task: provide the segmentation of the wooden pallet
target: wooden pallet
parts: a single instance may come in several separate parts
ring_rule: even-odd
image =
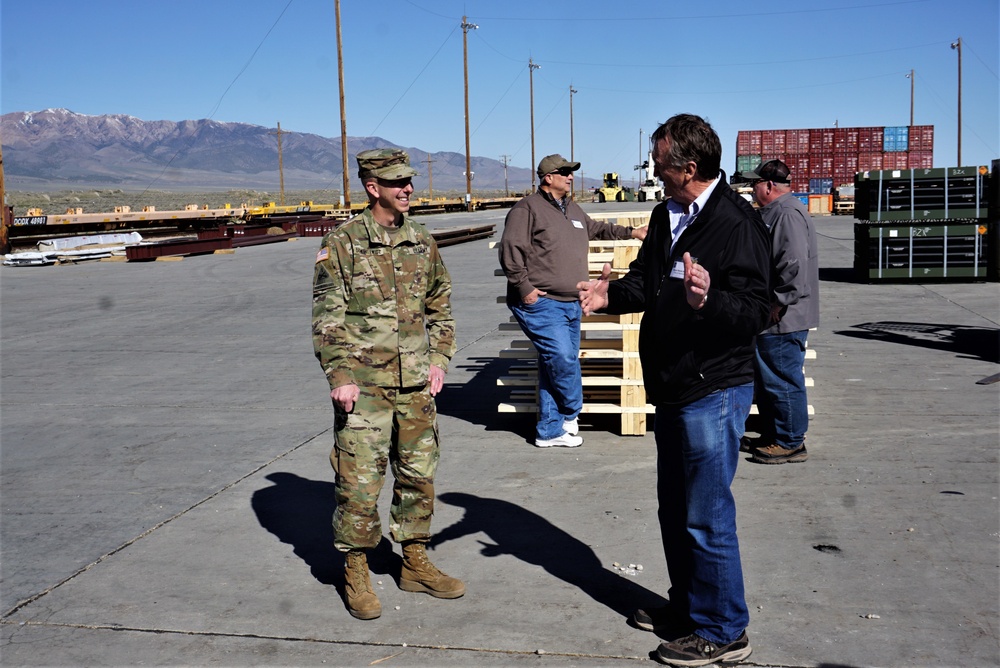
[[[616,315],[596,314],[582,318],[580,356],[584,395],[583,414],[619,414],[621,435],[644,435],[647,430],[647,415],[655,413],[655,407],[647,402],[638,349],[639,329],[642,313]],[[519,360],[507,375],[497,378],[496,385],[510,389],[509,401],[498,404],[498,412],[523,413],[537,413],[537,353],[512,316],[509,321],[500,324],[500,329],[520,336],[499,352],[499,357]],[[599,276],[606,262],[611,264],[613,275],[623,275],[637,255],[641,242],[634,240],[621,241],[591,241],[588,257],[589,272],[592,278]],[[611,214],[597,219],[608,219],[619,224],[637,227],[648,223],[648,214],[626,215]],[[815,359],[815,350],[806,350],[806,359]],[[812,378],[806,378],[806,386],[813,386]],[[758,414],[755,404],[751,409],[751,414]],[[497,303],[505,303],[505,297],[500,296]],[[813,416],[813,407],[809,405],[809,415]],[[503,276],[502,270],[497,269],[497,276]]]

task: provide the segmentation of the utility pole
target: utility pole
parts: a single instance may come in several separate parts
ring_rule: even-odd
[[[6,203],[5,187],[3,166],[2,153],[2,147],[0,147],[0,254],[5,254],[11,252],[11,247],[9,239],[9,227],[12,222],[10,213]]]
[[[962,136],[962,48],[961,36],[955,42],[950,45],[952,49],[957,50],[958,56],[958,112],[957,135],[957,166],[962,166],[961,150]]]
[[[467,23],[467,17],[463,16],[462,24],[463,36],[464,75],[465,119],[466,159],[466,201],[467,211],[472,211],[471,181],[473,177],[471,167],[469,116],[468,62],[467,41],[467,36],[469,29],[477,29],[479,25]]]
[[[531,192],[535,192],[535,173],[536,169],[535,154],[534,125],[533,102],[533,71],[541,66],[534,64],[531,58],[529,58],[529,79],[530,101],[530,116],[531,138]]]
[[[573,95],[577,92],[570,83],[569,91],[570,113],[570,132],[571,156],[570,161],[575,162],[574,153],[574,141],[573,118]],[[571,198],[575,200],[575,193],[571,190]],[[575,191],[575,184],[574,189]]]
[[[336,31],[338,69],[339,95],[341,126],[341,135],[343,191],[344,206],[349,210],[351,206],[349,185],[348,158],[344,87],[344,76],[341,25],[340,0],[335,0]]]
[[[505,154],[500,156],[500,158],[504,166],[505,182],[505,197],[509,197],[507,168],[509,163],[510,156]]]
[[[912,127],[914,124],[914,71],[912,68],[911,71],[906,77],[910,79],[911,83],[910,108],[910,126]]]
[[[639,134],[639,159],[637,168],[639,173],[639,180],[640,184],[644,183],[642,178],[643,174],[642,172],[643,158],[643,146],[642,141],[643,131],[640,127]],[[647,175],[648,173],[648,166],[647,168]]]
[[[430,155],[428,152],[427,157],[424,161],[428,166],[429,190],[429,199],[433,199],[433,181],[431,164],[436,161],[431,159]]]
[[[269,134],[277,134],[278,159],[280,190],[280,205],[285,206],[284,190],[283,169],[282,149],[281,136],[288,133],[281,130],[280,121],[277,124],[277,131]]]

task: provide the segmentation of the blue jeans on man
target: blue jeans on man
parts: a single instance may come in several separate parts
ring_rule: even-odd
[[[747,384],[715,391],[703,398],[682,406],[657,406],[654,427],[657,451],[657,478],[658,514],[670,582],[669,598],[676,611],[689,616],[698,635],[720,646],[733,642],[741,636],[749,622],[736,527],[736,507],[731,487],[740,457],[740,439],[753,399],[753,384]]]
[[[535,303],[511,305],[511,311],[525,334],[536,348],[538,355],[538,385],[539,419],[536,428],[536,438],[545,440],[557,438],[564,433],[564,423],[577,418],[583,406],[582,378],[579,360],[581,317],[582,311],[578,301],[564,302],[540,296]]]
[[[803,368],[808,330],[787,333],[758,335],[756,350],[757,397],[756,401],[762,426],[761,438],[764,445],[772,443],[791,451],[803,444],[808,427],[808,402]]]

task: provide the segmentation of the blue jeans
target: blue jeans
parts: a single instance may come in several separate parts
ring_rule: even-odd
[[[720,390],[684,406],[657,406],[654,427],[657,451],[657,478],[658,514],[670,582],[669,600],[679,611],[688,613],[699,636],[718,644],[733,642],[743,633],[749,622],[737,534],[735,501],[731,489],[740,456],[739,443],[753,398],[753,384],[747,384]]]
[[[808,428],[808,403],[803,368],[808,330],[782,334],[760,334],[757,338],[756,364],[757,384],[757,404],[762,424],[761,435],[763,439],[787,449],[793,449],[802,445]]]
[[[563,422],[577,418],[582,408],[583,400],[581,371],[579,361],[581,310],[579,302],[563,302],[541,297],[533,304],[520,304],[509,307],[524,333],[534,345],[538,353],[538,385],[539,419],[536,429],[536,439],[552,439],[564,434]]]

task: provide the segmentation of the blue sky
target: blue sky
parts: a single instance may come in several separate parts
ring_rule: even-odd
[[[954,166],[957,160],[958,57],[949,44],[963,38],[962,163],[986,164],[1000,155],[999,4],[996,0],[901,0],[777,3],[715,1],[711,3],[476,0],[343,0],[341,5],[348,135],[382,137],[395,143],[431,151],[465,152],[461,24],[463,14],[479,28],[468,32],[471,154],[499,159],[504,154],[514,166],[531,167],[528,58],[541,66],[533,74],[536,161],[551,152],[570,156],[570,85],[573,94],[573,152],[587,176],[614,170],[629,178],[655,125],[677,112],[691,112],[707,117],[723,139],[723,168],[733,171],[737,130],[908,125],[910,112],[910,70],[915,70],[915,124],[935,126],[935,166]],[[3,0],[0,12],[0,112],[65,108],[88,115],[127,114],[146,120],[210,119],[254,124],[334,137],[340,133],[334,0]]]

